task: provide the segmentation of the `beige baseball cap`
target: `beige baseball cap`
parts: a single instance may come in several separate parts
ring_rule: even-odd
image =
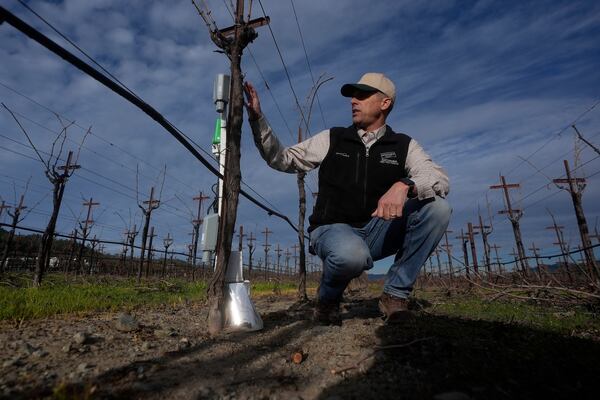
[[[341,94],[346,97],[352,97],[356,90],[368,92],[373,92],[377,91],[381,92],[390,98],[395,102],[395,98],[396,92],[394,83],[387,77],[381,73],[370,72],[364,74],[361,78],[358,83],[351,83],[343,85],[341,89]]]

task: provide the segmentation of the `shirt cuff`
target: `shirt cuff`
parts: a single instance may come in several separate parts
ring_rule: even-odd
[[[417,197],[419,200],[423,200],[435,197],[435,191],[433,190],[431,182],[430,183],[428,179],[411,177],[409,178],[415,182],[415,187],[417,191]]]

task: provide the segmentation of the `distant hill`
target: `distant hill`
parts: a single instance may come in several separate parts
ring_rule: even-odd
[[[386,274],[372,274],[368,273],[368,280],[371,281],[380,281],[385,280],[386,276]]]
[[[542,268],[547,271],[551,273],[555,273],[560,271],[563,267],[562,268],[562,264],[556,263],[555,264],[545,265]],[[386,276],[386,274],[380,274],[368,273],[368,277],[369,281],[381,281],[385,280]],[[537,267],[533,266],[535,267],[530,267],[530,270],[532,274],[537,274]],[[574,264],[570,264],[571,268]]]

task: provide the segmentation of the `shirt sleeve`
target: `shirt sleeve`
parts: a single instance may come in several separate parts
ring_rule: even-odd
[[[258,119],[250,122],[255,144],[263,158],[269,166],[277,170],[290,173],[305,172],[309,171],[319,166],[329,151],[329,130],[325,130],[302,142],[289,147],[283,146],[273,131],[265,117],[262,116]]]
[[[447,174],[444,169],[432,161],[431,157],[426,153],[416,140],[412,139],[409,145],[406,163],[406,169],[409,177],[415,184],[417,191],[418,198],[421,200],[433,197],[437,195],[444,198],[449,192],[449,180]]]

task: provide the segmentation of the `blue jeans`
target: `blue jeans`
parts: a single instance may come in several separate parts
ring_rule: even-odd
[[[383,292],[406,299],[411,292],[420,270],[441,239],[448,225],[451,213],[451,209],[447,200],[437,197],[425,200],[409,199],[405,204],[402,217],[386,221],[380,218],[373,218],[363,228],[354,228],[347,224],[338,223],[320,226],[313,230],[310,235],[311,246],[315,252],[323,261],[323,273],[318,295],[319,301],[326,303],[339,302],[348,283],[363,272],[373,267],[373,262],[395,254],[394,262],[388,271]]]

